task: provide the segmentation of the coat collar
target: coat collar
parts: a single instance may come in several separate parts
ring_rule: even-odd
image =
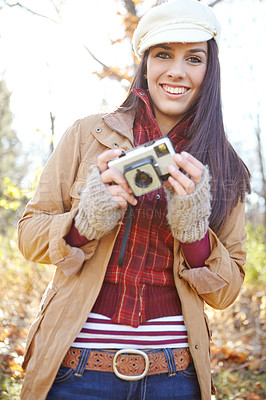
[[[130,141],[133,146],[134,141],[133,136],[133,126],[136,113],[134,109],[133,111],[123,112],[115,112],[103,115],[103,119],[104,123],[111,129],[115,131],[130,140]]]

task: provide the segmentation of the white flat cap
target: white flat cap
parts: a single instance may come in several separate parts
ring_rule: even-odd
[[[152,46],[162,43],[174,43],[178,42],[185,43],[189,43],[207,41],[214,38],[218,47],[220,34],[220,25],[211,7],[208,6],[196,0],[170,0],[150,9],[140,20],[133,36],[133,47],[136,54],[140,60],[144,52]]]

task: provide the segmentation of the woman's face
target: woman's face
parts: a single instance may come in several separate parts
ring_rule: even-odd
[[[171,129],[176,123],[180,121],[191,106],[198,94],[206,72],[207,67],[208,49],[207,42],[199,42],[197,43],[171,43],[156,45],[149,50],[147,62],[147,79],[148,87],[153,104],[156,119],[162,130]]]

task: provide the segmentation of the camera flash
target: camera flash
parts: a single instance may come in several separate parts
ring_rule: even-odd
[[[155,147],[154,148],[154,149],[156,153],[157,157],[161,157],[167,155],[165,154],[169,154],[169,151],[167,145],[164,143],[163,143]]]

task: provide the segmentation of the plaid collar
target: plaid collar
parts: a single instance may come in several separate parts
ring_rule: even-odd
[[[159,138],[163,136],[161,132],[158,124],[155,118],[151,100],[150,95],[148,90],[140,89],[133,89],[133,93],[135,93],[141,100],[136,111],[135,124],[137,123],[142,126],[143,130],[145,133],[145,140],[142,140],[142,137],[138,138],[135,137],[135,145],[139,145],[144,143],[148,138],[148,141]],[[191,118],[187,118],[182,120],[175,125],[170,131],[167,135],[171,140],[177,153],[183,150],[190,141],[186,138],[188,130],[191,124]]]

